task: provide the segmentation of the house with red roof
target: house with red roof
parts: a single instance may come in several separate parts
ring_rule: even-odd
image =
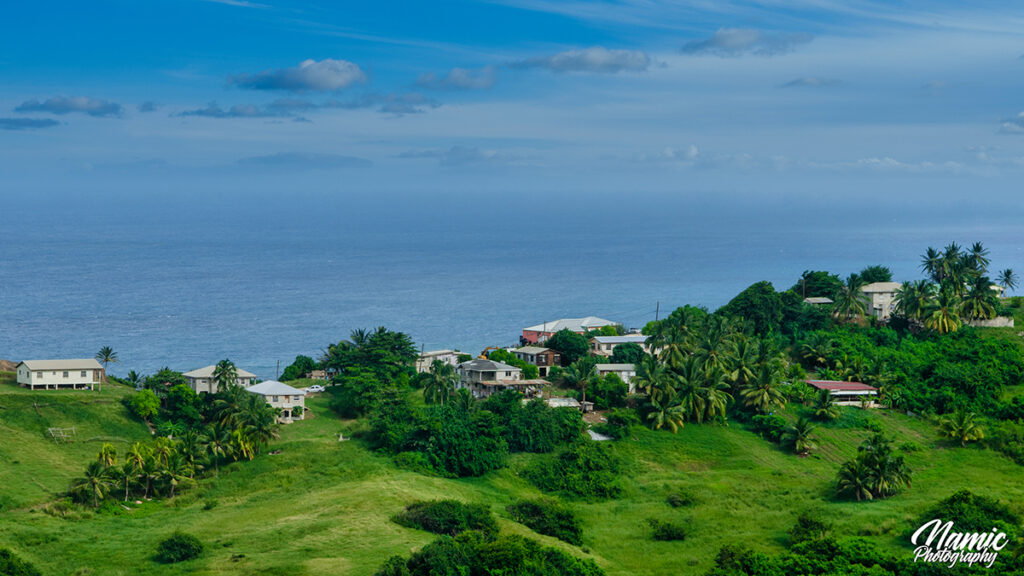
[[[819,390],[828,390],[837,405],[848,405],[860,406],[863,398],[867,398],[870,407],[874,405],[877,399],[878,389],[869,385],[858,382],[835,381],[827,380],[806,380],[807,384]]]

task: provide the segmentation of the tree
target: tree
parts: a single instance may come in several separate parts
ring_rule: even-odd
[[[704,389],[705,381],[705,370],[698,359],[691,357],[686,359],[681,367],[677,370],[673,391],[664,396],[678,402],[682,409],[681,413],[684,418],[701,423],[707,412],[707,400]]]
[[[169,487],[169,497],[173,499],[177,486],[181,483],[190,481],[194,472],[183,455],[178,452],[174,452],[167,461],[161,472],[161,478],[165,480]]]
[[[589,355],[590,346],[586,338],[582,335],[567,329],[562,329],[554,334],[545,341],[545,346],[559,352],[561,356],[561,361],[563,366],[568,366]]]
[[[112,444],[104,443],[101,447],[101,449],[97,456],[97,460],[103,467],[108,468],[115,466],[117,462],[117,453],[115,448]]]
[[[127,501],[129,496],[129,487],[131,480],[139,478],[142,473],[148,454],[148,449],[142,444],[136,441],[126,454],[122,470],[122,478],[124,482],[125,494],[125,501]]]
[[[230,359],[225,359],[218,362],[215,367],[212,376],[213,380],[217,383],[218,389],[225,388],[229,389],[237,385],[238,374],[237,369],[234,363]]]
[[[782,318],[782,303],[780,295],[775,291],[771,283],[762,280],[750,286],[741,292],[715,313],[718,315],[741,320],[751,327],[755,334],[762,335],[771,333],[779,328]]]
[[[109,364],[119,362],[118,355],[110,346],[104,346],[99,350],[94,358],[104,366],[104,376],[103,381],[106,381],[106,374]]]
[[[872,473],[863,458],[856,458],[843,464],[840,468],[837,478],[837,494],[841,495],[854,496],[858,502],[865,499],[870,500],[874,498],[871,488],[873,482]]]
[[[961,309],[964,316],[969,319],[990,319],[995,317],[997,313],[998,299],[992,289],[992,282],[987,276],[978,276],[972,284],[961,304]]]
[[[610,362],[614,363],[635,364],[639,364],[643,358],[647,355],[643,348],[638,344],[633,342],[627,342],[614,347],[613,352],[610,358]]]
[[[302,355],[297,355],[293,363],[286,367],[281,376],[281,381],[290,381],[299,379],[304,377],[316,368],[316,363],[311,357]]]
[[[942,253],[929,246],[921,259],[921,270],[927,274],[934,282],[939,283],[943,280],[943,260]]]
[[[650,404],[651,410],[647,415],[647,419],[650,420],[651,427],[656,430],[666,427],[675,433],[684,425],[685,419],[685,408],[679,403],[679,399],[676,395],[672,394],[659,399],[652,398]]]
[[[999,272],[998,279],[998,283],[1007,291],[1015,290],[1018,285],[1018,278],[1012,269],[1007,268]]]
[[[147,422],[151,421],[152,417],[159,414],[160,402],[152,390],[144,389],[133,394],[128,400],[129,406],[134,413]]]
[[[742,389],[740,394],[745,406],[750,407],[762,414],[770,412],[774,408],[785,405],[785,398],[780,387],[781,375],[777,367],[769,362],[760,365],[755,378]]]
[[[104,499],[113,482],[112,471],[99,461],[93,461],[88,464],[83,476],[72,481],[70,492],[81,500],[92,500],[94,508],[98,508],[100,500]]]
[[[581,390],[582,394],[582,400],[581,404],[584,411],[586,402],[586,390],[598,376],[595,362],[588,358],[579,358],[563,372],[563,383],[568,387]]]
[[[227,456],[231,453],[231,432],[226,426],[220,423],[214,423],[205,429],[203,441],[206,445],[211,459],[214,463],[217,476],[219,476],[219,463],[221,459]]]
[[[801,416],[795,423],[788,427],[783,434],[781,439],[783,444],[789,447],[797,454],[804,455],[808,453],[816,446],[813,434],[815,427],[811,422]]]
[[[816,419],[823,421],[829,421],[838,418],[840,414],[839,407],[835,404],[834,399],[829,390],[821,389],[818,393],[815,401],[814,410],[814,415]]]
[[[940,334],[944,334],[957,331],[961,324],[960,312],[961,308],[961,303],[954,291],[947,286],[941,290],[927,314],[924,322],[926,327]]]
[[[127,383],[137,388],[141,385],[145,378],[134,370],[130,370],[128,374],[125,379]]]
[[[438,403],[443,404],[454,392],[459,381],[459,377],[455,369],[451,364],[435,359],[432,363],[428,373],[429,377],[424,388],[424,397],[428,404]]]
[[[937,294],[937,286],[927,280],[916,281],[903,283],[896,293],[895,298],[896,312],[910,320],[923,321]]]
[[[822,271],[812,271],[808,270],[803,272],[802,276],[790,290],[798,294],[803,298],[814,297],[827,297],[831,298],[842,285],[842,281],[837,275]]]
[[[855,320],[864,317],[867,313],[867,299],[861,289],[865,284],[857,274],[851,274],[846,281],[836,292],[833,297],[834,301],[833,315],[838,319],[847,320]]]
[[[939,426],[940,433],[943,437],[958,441],[963,448],[967,443],[980,440],[984,438],[984,431],[980,424],[976,421],[976,414],[972,412],[968,412],[964,410],[959,410],[954,413],[941,419]]]
[[[661,363],[653,356],[648,356],[641,361],[637,366],[637,376],[633,378],[632,382],[636,390],[654,397],[659,396],[670,391],[674,393],[674,376],[665,365]]]
[[[892,282],[892,278],[893,278],[891,270],[887,267],[879,265],[872,265],[864,268],[858,274],[865,284],[869,284],[879,282]]]
[[[704,381],[701,387],[701,394],[703,398],[704,408],[703,420],[709,421],[714,420],[724,421],[727,408],[734,398],[727,391],[729,387],[726,373],[720,368],[714,367],[704,372]]]
[[[741,335],[734,343],[728,355],[728,363],[732,369],[728,375],[734,390],[738,393],[754,380],[760,351],[760,345],[758,341]]]

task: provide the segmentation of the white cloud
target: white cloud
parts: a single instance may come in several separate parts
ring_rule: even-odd
[[[15,112],[43,112],[61,115],[71,113],[82,113],[97,117],[117,117],[122,114],[123,108],[120,104],[105,100],[86,97],[74,97],[58,96],[42,101],[36,99],[27,101],[15,108]]]
[[[549,56],[532,58],[515,62],[510,65],[515,68],[544,68],[556,72],[574,72],[605,73],[612,74],[627,71],[644,71],[651,65],[651,59],[644,51],[615,49],[611,50],[599,46],[578,50],[572,50]]]
[[[367,82],[367,77],[357,64],[345,60],[325,59],[319,62],[308,58],[295,67],[268,70],[255,74],[242,74],[228,78],[228,83],[244,88],[259,90],[283,90],[295,92],[322,91],[337,91],[356,84],[361,84]]]
[[[714,33],[710,38],[688,42],[682,49],[682,53],[698,55],[706,54],[722,57],[739,56],[745,54],[751,54],[761,56],[772,56],[791,52],[796,46],[810,42],[814,38],[810,34],[800,33],[768,33],[753,29],[721,28]]]

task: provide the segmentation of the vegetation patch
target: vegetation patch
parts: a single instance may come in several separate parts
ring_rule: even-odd
[[[481,504],[468,504],[455,500],[437,500],[433,501],[417,502],[409,505],[392,519],[397,523],[406,527],[422,530],[441,535],[453,536],[469,530],[475,530],[491,537],[498,532],[497,524],[489,508]]]
[[[686,532],[684,527],[678,524],[651,518],[648,523],[652,529],[652,538],[657,541],[683,541],[686,537]]]
[[[621,494],[622,489],[618,482],[618,474],[621,467],[620,460],[609,444],[584,440],[572,444],[563,450],[552,456],[539,459],[523,471],[523,475],[543,492],[560,493],[573,497],[591,500],[600,500],[614,498]]]
[[[523,524],[539,534],[548,535],[578,546],[582,544],[582,524],[570,507],[554,499],[546,498],[533,500],[519,500],[507,506],[507,510],[515,521]]]
[[[7,576],[41,576],[41,572],[33,565],[17,556],[7,549],[0,549],[0,575]]]
[[[157,545],[156,560],[162,563],[175,563],[190,560],[196,558],[203,552],[204,548],[203,544],[196,536],[178,531],[162,541]]]

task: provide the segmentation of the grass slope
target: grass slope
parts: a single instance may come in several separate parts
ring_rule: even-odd
[[[508,519],[504,507],[518,497],[540,494],[515,473],[534,456],[518,455],[507,469],[476,479],[454,480],[428,477],[397,469],[389,459],[369,451],[358,441],[338,442],[339,431],[351,432],[356,423],[339,421],[327,410],[324,398],[309,399],[314,418],[285,427],[274,449],[281,452],[223,468],[219,478],[206,479],[171,503],[149,502],[133,512],[104,512],[79,521],[54,517],[40,511],[53,489],[19,493],[19,501],[32,503],[0,514],[0,543],[36,564],[46,574],[216,574],[369,575],[391,554],[405,554],[433,540],[433,535],[398,526],[389,519],[410,501],[448,497],[488,504],[499,517],[502,530],[524,534],[579,555],[590,555],[612,575],[699,574],[708,569],[721,544],[739,541],[760,550],[783,550],[787,531],[800,511],[813,508],[835,523],[838,534],[865,534],[888,550],[901,550],[900,535],[926,507],[962,487],[1011,502],[1024,502],[1021,468],[993,453],[974,448],[949,450],[937,442],[932,424],[880,410],[869,415],[900,442],[915,442],[924,449],[908,456],[915,473],[913,487],[891,500],[858,504],[832,501],[832,482],[839,463],[852,456],[868,432],[856,427],[866,416],[850,407],[836,424],[817,430],[823,448],[810,458],[796,458],[738,426],[687,426],[676,435],[637,428],[635,436],[618,444],[617,449],[634,462],[623,481],[627,493],[617,501],[576,505],[584,522],[584,547],[578,548],[534,533]],[[97,445],[56,446],[36,440],[32,451],[42,460],[35,473],[58,489],[92,457]],[[150,560],[157,542],[177,528],[196,534],[209,546],[202,558],[172,567]],[[83,405],[111,412],[111,426],[87,433],[110,436],[146,433],[141,424],[131,422],[117,404]],[[685,523],[689,532],[686,542],[652,542],[646,520],[653,517]],[[695,504],[674,510],[665,503],[667,493],[682,490],[695,496]],[[0,476],[9,487],[24,465],[0,459]],[[37,433],[38,425],[28,417],[11,426],[25,439]],[[68,395],[68,407],[81,410],[77,400]],[[11,404],[13,395],[3,394],[0,404]]]

